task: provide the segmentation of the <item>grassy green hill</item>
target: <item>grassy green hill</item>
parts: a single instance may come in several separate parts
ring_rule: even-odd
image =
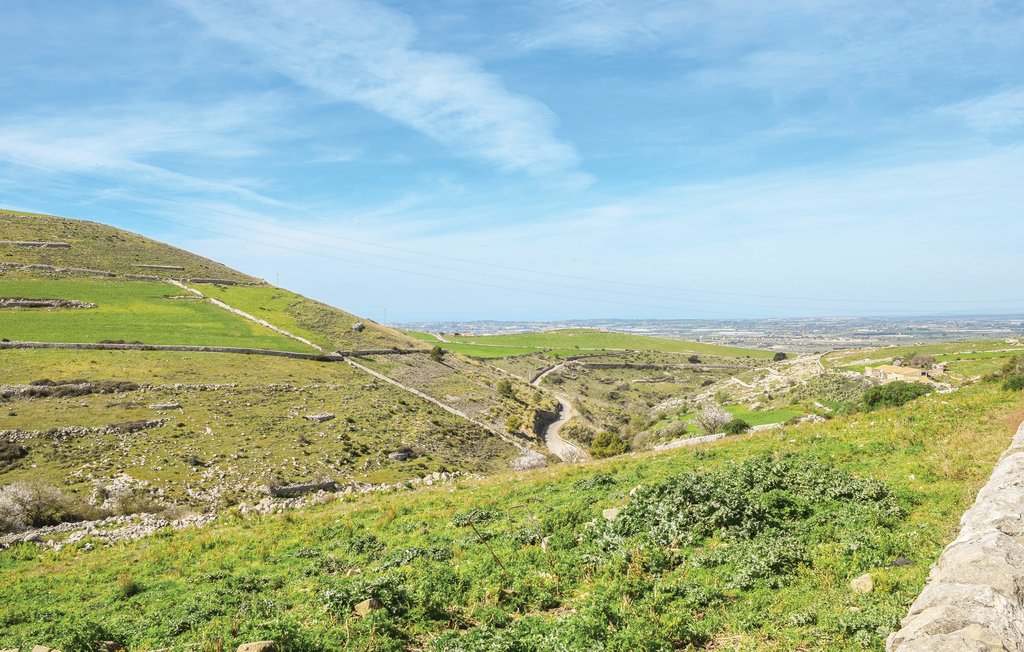
[[[0,485],[33,479],[58,486],[74,497],[85,500],[95,488],[127,475],[165,503],[210,508],[260,499],[264,486],[328,478],[340,482],[382,483],[417,477],[437,471],[491,472],[505,467],[518,451],[497,435],[411,393],[342,363],[213,353],[79,350],[2,350],[0,358],[0,444]],[[303,353],[342,350],[414,349],[423,347],[406,335],[235,271],[217,263],[134,234],[92,222],[2,212],[2,240],[64,242],[69,248],[1,246],[0,298],[71,299],[93,306],[74,308],[0,308],[0,337],[7,340],[80,343],[141,342],[146,344],[239,347]],[[443,401],[448,393],[473,397],[476,415],[499,431],[506,415],[529,404],[499,396],[494,375],[471,374],[473,365],[452,356],[441,365],[415,353],[403,362],[410,383]],[[306,344],[217,305],[214,299],[312,343]],[[132,278],[140,272],[183,281],[203,297],[166,281]],[[303,417],[318,413],[333,413],[333,419],[318,424]],[[193,277],[211,277],[240,284],[193,283]],[[74,273],[24,265],[88,268]],[[176,266],[181,270],[138,269],[137,264]],[[388,454],[407,450],[412,459],[394,461]]]
[[[0,210],[0,241],[28,241],[61,242],[69,244],[69,248],[47,248],[0,245],[0,263],[17,264],[37,264],[63,267],[103,270],[119,274],[151,275],[166,278],[207,278],[227,280],[243,283],[255,283],[261,281],[216,262],[143,236],[94,222],[51,216]],[[181,270],[156,269],[151,266],[181,267]]]

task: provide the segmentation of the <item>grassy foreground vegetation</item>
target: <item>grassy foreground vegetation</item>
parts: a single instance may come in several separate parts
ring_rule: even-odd
[[[268,517],[225,517],[206,529],[162,533],[147,540],[88,551],[88,540],[53,553],[25,544],[0,554],[0,647],[57,644],[66,652],[84,651],[93,640],[110,639],[144,650],[168,646],[224,650],[242,642],[272,637],[286,650],[667,650],[693,648],[752,650],[878,650],[922,587],[930,565],[955,532],[959,516],[984,482],[1022,415],[1020,394],[987,382],[947,395],[924,396],[898,409],[883,409],[658,455],[626,456],[603,462],[369,498]],[[863,595],[850,591],[849,580],[868,571],[875,589]],[[352,606],[367,599],[373,607],[365,617],[356,616]],[[620,509],[613,522],[601,517],[605,508]]]

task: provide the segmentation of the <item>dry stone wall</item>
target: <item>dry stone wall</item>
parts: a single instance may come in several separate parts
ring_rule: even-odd
[[[945,549],[932,570],[924,590],[913,604],[899,631],[889,637],[886,648],[891,652],[1024,652],[1024,422],[1008,448],[1001,457],[988,483],[979,493],[975,503],[962,517],[960,535]]]

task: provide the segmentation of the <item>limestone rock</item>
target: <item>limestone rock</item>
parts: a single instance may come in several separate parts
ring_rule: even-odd
[[[602,513],[603,518],[608,521],[615,521],[619,513],[619,508],[609,508],[603,510]]]
[[[32,648],[32,652],[60,652],[59,650],[45,646],[40,645],[36,645]]]
[[[335,415],[332,413],[323,412],[325,413],[308,414],[303,416],[304,419],[318,423],[326,422],[335,418]]]
[[[361,332],[365,329],[365,325],[361,322],[357,322],[353,324],[352,323],[351,329],[355,332]]]
[[[527,450],[521,455],[511,461],[510,465],[513,470],[522,471],[543,468],[547,466],[547,458],[542,454],[533,450]]]
[[[262,641],[246,643],[241,645],[237,648],[236,652],[277,652],[276,642],[270,640]]]
[[[170,410],[181,409],[181,404],[176,402],[169,402],[167,403],[158,403],[149,405],[149,409],[160,411]]]
[[[870,593],[873,589],[873,581],[869,573],[866,573],[853,579],[850,584],[851,588],[855,593],[862,594]]]
[[[357,603],[354,607],[355,613],[361,617],[365,617],[370,613],[380,608],[382,604],[375,598],[370,598]]]

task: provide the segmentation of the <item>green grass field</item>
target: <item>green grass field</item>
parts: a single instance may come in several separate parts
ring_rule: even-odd
[[[665,453],[630,456],[597,463],[372,497],[268,517],[226,517],[203,530],[167,531],[140,542],[87,551],[88,539],[56,553],[24,544],[0,554],[0,647],[51,644],[75,652],[96,638],[119,641],[135,649],[174,648],[229,649],[242,642],[274,638],[284,650],[430,650],[434,652],[602,649],[617,652],[702,648],[728,650],[879,650],[922,588],[932,563],[957,530],[959,517],[988,476],[1022,415],[1021,397],[990,385],[971,386],[952,395],[924,397],[898,410],[882,410]],[[658,492],[685,490],[696,495],[723,493],[721,500],[768,515],[762,533],[743,534],[724,525],[716,534],[685,534],[715,515],[698,509],[680,534],[673,535],[657,510]],[[856,498],[815,499],[803,483],[772,485],[770,478],[809,472],[827,475]],[[854,594],[849,580],[867,571],[875,586],[869,594]],[[352,605],[372,597],[381,606],[363,619],[353,613]],[[615,524],[606,525],[600,510],[621,508]],[[911,565],[892,565],[901,554]]]
[[[565,329],[545,332],[487,336],[444,336],[450,343],[439,343],[442,348],[477,357],[502,357],[542,352],[551,357],[559,358],[591,351],[615,351],[630,350],[704,354],[729,357],[771,358],[775,352],[628,334],[585,329]],[[438,341],[433,335],[422,333],[413,336],[424,341]]]
[[[831,352],[822,357],[822,362],[828,367],[846,367],[853,363],[858,363],[862,360],[872,360],[871,364],[881,364],[896,357],[906,357],[915,353],[935,355],[938,360],[950,360],[960,356],[965,357],[978,358],[982,354],[994,357],[1012,356],[1016,353],[1024,353],[1024,346],[1008,343],[1003,340],[976,340],[970,341],[951,342],[885,347],[874,349],[855,349]],[[862,363],[855,366],[863,367]]]
[[[168,284],[153,282],[134,282],[78,278],[44,279],[0,275],[0,296],[13,297],[74,299],[97,304],[98,308],[65,310],[25,309],[7,309],[0,312],[0,336],[13,340],[68,342],[97,342],[103,340],[139,341],[150,344],[173,344],[247,347],[309,352],[309,347],[196,298],[168,299],[188,293]]]

